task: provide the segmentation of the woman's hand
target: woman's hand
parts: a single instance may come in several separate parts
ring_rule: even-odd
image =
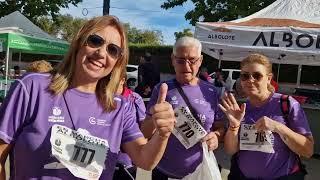
[[[158,98],[157,102],[151,110],[152,118],[156,131],[159,135],[160,137],[164,138],[168,138],[173,130],[176,121],[172,105],[165,101],[167,93],[168,88],[167,84],[163,83],[160,87]]]
[[[264,116],[260,118],[259,118],[255,124],[255,127],[257,131],[267,131],[269,130],[273,132],[276,132],[278,126],[284,125],[280,123],[269,118],[269,117]]]
[[[224,112],[229,120],[229,125],[232,127],[239,127],[242,120],[245,114],[246,105],[247,104],[243,103],[240,108],[234,97],[232,93],[225,93],[225,94],[222,99],[222,104],[223,105],[219,104],[220,109]]]

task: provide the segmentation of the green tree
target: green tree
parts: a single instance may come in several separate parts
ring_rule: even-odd
[[[187,28],[188,29],[185,29],[181,32],[182,31],[178,32],[174,32],[175,38],[177,40],[182,37],[186,36],[193,37],[193,33],[192,33],[191,29]]]
[[[254,13],[260,10],[274,2],[276,0],[192,0],[195,7],[193,10],[188,11],[185,15],[185,19],[190,21],[190,24],[195,25],[196,22],[201,21],[211,22],[232,20],[236,19],[240,17],[244,17]],[[174,8],[176,6],[181,6],[189,0],[166,0],[161,6],[161,8],[166,9]]]
[[[50,18],[46,17],[42,17],[38,19],[38,26],[43,30],[49,34],[52,35],[56,36],[58,31],[57,26],[56,27],[54,23]]]
[[[70,3],[71,4],[75,6],[79,3],[83,1],[81,0],[7,0],[5,1],[0,1],[0,17],[2,17],[15,11],[19,11],[34,23],[38,25],[38,18],[42,17],[43,16],[48,16],[55,20],[58,16],[61,8],[68,8]]]
[[[60,27],[58,32],[57,33],[58,35],[62,36],[62,38],[70,42],[71,42],[73,38],[79,30],[87,20],[88,19],[78,18],[73,18],[71,15],[67,14],[69,15],[65,15],[59,16],[57,19],[57,23],[56,21],[55,26],[59,26]]]
[[[144,44],[155,45],[159,45],[163,43],[163,39],[162,32],[158,30],[145,30],[139,29],[135,27],[131,27],[129,23],[126,23],[125,26],[127,33],[129,43],[136,44]]]
[[[59,37],[60,37],[65,40],[71,42],[72,39],[81,27],[87,20],[88,19],[78,18],[74,18],[70,15],[69,14],[65,15],[61,15],[57,16],[55,21],[54,21],[48,17],[43,17],[39,18],[38,23],[39,23],[39,27],[48,33],[54,36]]]

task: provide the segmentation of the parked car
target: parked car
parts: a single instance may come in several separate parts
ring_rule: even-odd
[[[226,89],[231,90],[232,90],[236,81],[240,76],[240,70],[238,69],[222,69],[222,74],[226,83]],[[214,72],[210,74],[209,75],[213,80],[215,77],[215,72]]]
[[[138,83],[138,65],[132,65],[128,64],[126,68],[127,72],[127,85],[130,89],[134,90],[137,87]]]

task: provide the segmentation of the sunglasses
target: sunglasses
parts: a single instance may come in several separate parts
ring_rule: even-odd
[[[87,37],[86,45],[90,46],[92,48],[98,48],[106,44],[106,42],[101,36],[94,34],[90,35],[89,35],[88,39]],[[106,50],[109,55],[114,59],[119,59],[122,55],[123,49],[118,46],[112,43],[111,43],[107,45]]]
[[[260,81],[262,78],[263,76],[264,75],[259,72],[254,72],[252,73],[241,73],[240,76],[240,80],[242,81],[246,81],[250,79],[251,78],[252,78],[257,81]]]
[[[176,60],[177,64],[184,64],[188,63],[190,65],[194,65],[199,59],[200,61],[201,56],[197,58],[188,59],[184,58],[181,58],[174,56],[175,58],[175,62]]]

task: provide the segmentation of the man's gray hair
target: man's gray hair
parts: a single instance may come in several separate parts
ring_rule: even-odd
[[[176,49],[180,48],[181,47],[193,47],[197,48],[198,52],[198,56],[202,55],[201,54],[202,45],[201,44],[199,40],[193,37],[185,36],[180,38],[175,42],[175,43],[173,47],[173,54],[176,55]]]

